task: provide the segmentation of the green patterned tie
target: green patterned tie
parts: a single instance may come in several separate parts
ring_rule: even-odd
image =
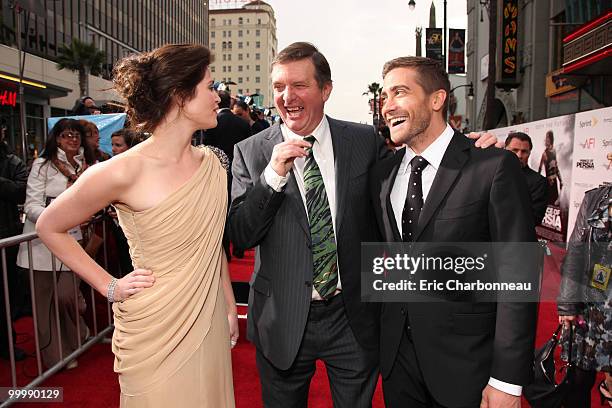
[[[337,263],[337,252],[332,217],[324,184],[320,169],[315,159],[311,148],[305,162],[304,175],[304,185],[311,237],[313,257],[313,286],[324,300],[335,293],[338,282]],[[313,145],[317,139],[313,136],[308,136],[303,139]]]

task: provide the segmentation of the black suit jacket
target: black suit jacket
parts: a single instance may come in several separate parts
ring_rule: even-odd
[[[284,140],[278,123],[236,145],[233,166],[232,201],[229,218],[232,243],[243,248],[257,247],[255,270],[251,280],[247,333],[249,340],[279,369],[288,369],[294,361],[301,343],[308,316],[312,293],[313,265],[310,232],[306,213],[293,170],[289,174],[289,180],[282,192],[276,192],[266,184],[263,173],[271,158],[273,147]],[[370,126],[341,121],[328,118],[335,157],[336,201],[336,235],[339,269],[342,286],[342,296],[350,326],[359,343],[368,349],[378,349],[379,305],[360,302],[360,242],[365,241],[377,241],[379,237],[371,203],[368,197],[367,174],[373,164],[388,154],[383,141]]]
[[[511,303],[432,302],[428,303],[386,303],[382,305],[381,322],[381,369],[384,377],[389,375],[394,364],[407,316],[420,365],[427,387],[438,402],[446,406],[479,406],[482,391],[490,377],[512,384],[523,385],[529,383],[532,364],[537,304]],[[444,156],[421,212],[415,240],[423,242],[535,242],[533,219],[527,187],[517,157],[511,153],[500,149],[478,149],[462,134],[455,132]],[[371,191],[377,219],[384,240],[388,242],[402,242],[389,198],[400,164],[405,153],[404,148],[394,156],[376,164],[371,173]]]
[[[533,170],[526,165],[523,169],[527,182],[531,199],[534,216],[535,226],[540,225],[544,216],[547,206],[547,194],[548,190],[546,178]]]
[[[216,127],[211,129],[206,130],[204,138],[204,144],[217,147],[224,151],[231,161],[233,158],[234,148],[235,144],[251,136],[251,130],[249,125],[245,120],[238,117],[232,113],[229,109],[225,108],[220,110],[217,114],[218,123]]]

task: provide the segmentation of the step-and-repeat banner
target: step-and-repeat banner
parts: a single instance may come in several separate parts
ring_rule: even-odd
[[[568,115],[491,130],[499,139],[504,140],[510,132],[520,131],[528,134],[532,138],[533,148],[528,163],[531,168],[547,178],[548,188],[548,206],[542,224],[536,227],[539,238],[555,242],[566,241],[572,231],[578,209],[586,191],[597,187],[605,181],[612,181],[612,107],[597,110]]]

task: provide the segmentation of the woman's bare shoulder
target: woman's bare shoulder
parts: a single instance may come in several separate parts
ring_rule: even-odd
[[[98,163],[85,172],[94,172],[101,176],[105,177],[109,182],[115,185],[128,185],[134,182],[141,174],[145,165],[145,158],[136,151],[129,150],[108,160]]]

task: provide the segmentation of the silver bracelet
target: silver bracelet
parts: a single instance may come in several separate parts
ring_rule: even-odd
[[[112,278],[112,279],[108,285],[107,288],[107,298],[109,303],[111,303],[115,302],[114,297],[114,293],[117,282],[117,280],[116,278]]]

